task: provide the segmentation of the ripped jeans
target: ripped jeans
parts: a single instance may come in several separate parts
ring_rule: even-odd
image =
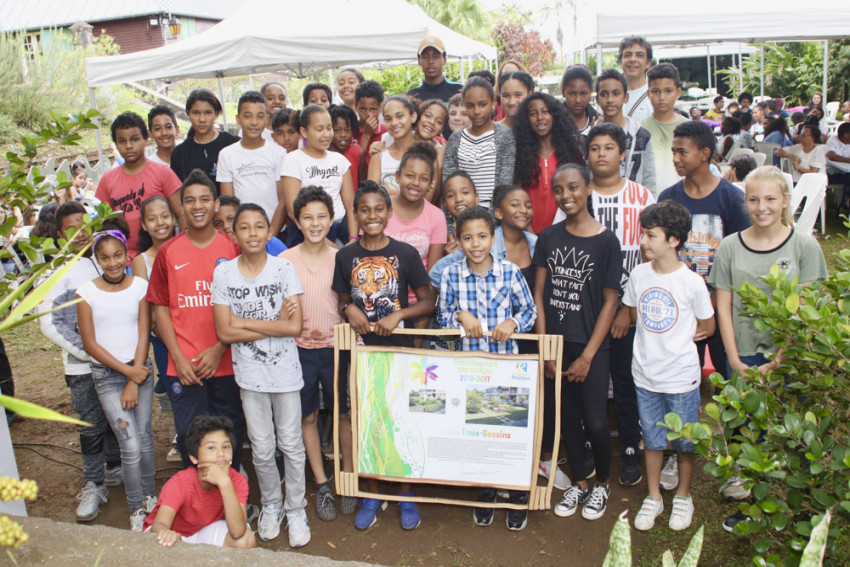
[[[156,496],[155,473],[155,461],[152,428],[152,413],[154,380],[152,372],[143,384],[138,386],[138,405],[130,410],[123,410],[121,402],[121,396],[128,381],[127,377],[109,368],[92,364],[92,374],[97,394],[108,422],[118,441],[123,469],[123,478],[130,511],[134,512],[142,508],[144,496]],[[146,365],[150,367],[149,360]]]

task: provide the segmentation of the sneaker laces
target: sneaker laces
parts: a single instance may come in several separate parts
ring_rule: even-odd
[[[678,462],[676,458],[671,456],[667,460],[662,471],[662,474],[676,474],[678,471]]]
[[[593,509],[600,509],[602,508],[607,497],[606,493],[605,488],[598,484],[593,487],[587,503],[587,507],[588,506]]]
[[[575,485],[567,490],[564,495],[562,499],[562,503],[571,508],[577,507],[579,502],[585,491],[580,488],[579,486]]]
[[[265,528],[272,527],[279,522],[278,518],[281,516],[278,510],[270,507],[263,507],[260,513],[258,529],[261,524]]]
[[[88,501],[95,499],[101,502],[102,498],[97,487],[93,484],[87,484],[76,496],[77,500],[81,502]]]

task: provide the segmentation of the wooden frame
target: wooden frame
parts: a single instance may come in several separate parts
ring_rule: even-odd
[[[361,477],[359,470],[359,429],[357,421],[359,404],[356,379],[358,350],[379,350],[378,347],[365,347],[357,345],[357,334],[347,323],[334,326],[334,399],[339,399],[339,381],[340,351],[350,351],[349,386],[353,472],[345,472],[341,470],[339,419],[339,404],[335,404],[333,426],[335,485],[337,493],[343,496],[376,498],[381,500],[444,504],[471,507],[480,507],[480,502],[448,498],[378,494],[359,489]],[[560,396],[563,337],[559,335],[513,334],[512,339],[534,341],[538,343],[538,402],[534,417],[534,441],[529,500],[527,505],[496,502],[490,507],[504,509],[549,510],[555,475],[551,474],[546,485],[540,486],[535,482],[539,466],[543,427],[544,369],[546,363],[555,362],[555,432],[560,431],[561,400]],[[472,487],[481,485],[462,481],[450,482],[412,479],[399,477],[383,477],[368,475],[369,479],[388,480],[395,482],[421,483]],[[408,335],[455,337],[461,336],[459,330],[449,329],[433,330],[397,329],[392,333]],[[529,360],[529,355],[496,355],[480,352],[458,352],[457,356],[479,356],[488,358]],[[393,351],[416,354],[435,354],[435,350],[399,348]],[[552,462],[557,463],[559,442],[554,444]],[[440,356],[452,353],[439,351]],[[485,336],[491,336],[491,332],[484,332]]]

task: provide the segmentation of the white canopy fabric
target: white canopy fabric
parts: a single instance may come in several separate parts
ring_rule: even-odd
[[[431,19],[422,11],[403,0],[324,0],[300,2],[282,2],[278,0],[250,0],[219,24],[195,36],[160,48],[123,55],[86,58],[86,73],[89,87],[154,79],[206,78],[289,71],[300,76],[331,68],[377,62],[401,61],[415,59],[419,41],[429,34],[443,39],[449,57],[496,59],[495,48],[459,34]],[[316,13],[323,14],[317,21]]]
[[[808,7],[801,5],[798,0],[774,0],[766,4],[753,3],[743,4],[738,0],[716,0],[709,3],[681,3],[674,6],[666,5],[650,9],[640,3],[631,3],[614,12],[596,14],[595,36],[588,39],[586,45],[616,46],[624,37],[636,35],[646,37],[653,45],[697,44],[732,41],[750,43],[818,40],[844,38],[850,34],[850,4],[844,0],[821,0],[815,5]]]

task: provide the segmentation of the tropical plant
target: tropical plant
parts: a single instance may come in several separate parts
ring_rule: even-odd
[[[407,0],[412,4],[421,8],[429,17],[459,33],[471,38],[483,41],[488,41],[489,15],[479,0]]]
[[[774,344],[783,354],[779,368],[764,375],[754,369],[734,374],[728,381],[718,374],[710,376],[719,393],[704,407],[708,419],[696,424],[683,424],[675,414],[665,416],[669,439],[683,438],[692,440],[698,453],[710,460],[704,470],[724,482],[735,475],[745,481],[744,487],[752,489],[752,501],[739,503],[740,511],[750,518],[737,524],[734,532],[752,538],[755,565],[770,566],[797,564],[814,528],[832,513],[835,520],[821,538],[828,564],[845,564],[850,534],[850,420],[850,258],[850,248],[836,253],[837,271],[823,281],[801,285],[797,279],[789,280],[776,265],[764,279],[770,288],[768,294],[746,282],[739,290],[746,316],[753,317],[756,329],[772,331]]]
[[[770,43],[760,45],[764,50],[764,65],[765,95],[786,98],[786,106],[808,103],[813,92],[821,89],[823,78],[823,44],[819,42],[799,42],[795,43]],[[830,54],[828,70],[829,94],[828,100],[846,100],[850,86],[850,40],[830,41],[829,50]],[[760,93],[760,74],[761,56],[758,51],[743,58],[743,89],[752,93]],[[731,92],[739,95],[741,69],[733,68],[719,70]]]
[[[626,517],[628,512],[624,511],[617,520],[612,531],[609,542],[609,550],[604,560],[603,567],[632,567],[632,555],[630,531],[630,527]],[[671,551],[667,550],[663,553],[662,560],[663,567],[697,567],[704,539],[704,526],[700,526],[692,538],[681,560],[677,564]]]

